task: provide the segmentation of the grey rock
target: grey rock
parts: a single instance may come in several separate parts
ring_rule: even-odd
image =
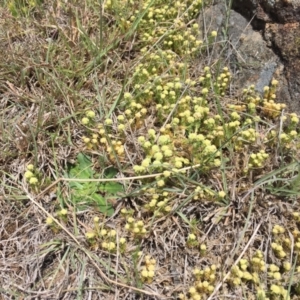
[[[218,45],[214,47],[211,54],[213,60],[217,60],[221,56],[224,63],[230,66],[233,75],[233,85],[237,90],[241,90],[253,84],[258,92],[262,94],[264,86],[268,86],[273,78],[279,80],[279,85],[277,91],[277,101],[286,103],[290,109],[300,113],[299,97],[300,95],[300,82],[294,68],[282,62],[282,55],[278,56],[270,46],[274,46],[274,37],[266,42],[263,36],[263,31],[257,31],[253,29],[252,24],[249,20],[257,10],[258,0],[234,0],[236,6],[239,2],[248,13],[244,16],[234,10],[229,10],[224,1],[217,1],[217,4],[205,9],[202,15],[199,16],[199,24],[204,37],[207,32],[214,30],[218,30]],[[270,0],[265,2],[266,7],[268,7],[269,13],[278,1]],[[268,22],[260,20],[262,25]],[[292,0],[298,1],[300,7],[300,0]],[[226,38],[223,32],[227,33]]]
[[[277,63],[275,62],[268,62],[262,70],[260,74],[259,79],[256,84],[256,90],[260,92],[261,94],[263,93],[263,89],[265,86],[269,86],[270,83],[274,75],[275,71],[277,67]]]
[[[216,30],[219,32],[218,40],[221,44],[223,38],[222,33],[227,28],[228,41],[221,46],[214,48],[213,56],[215,60],[222,54],[224,61],[229,63],[234,74],[234,85],[242,90],[244,88],[253,84],[255,85],[258,92],[262,93],[264,85],[269,85],[276,70],[280,65],[277,57],[267,46],[260,33],[254,31],[247,19],[233,10],[229,11],[228,20],[226,13],[229,9],[222,3],[210,7],[205,10],[203,16],[199,16],[199,24],[202,32]]]
[[[289,105],[290,109],[300,113],[300,81],[299,77],[300,65],[300,24],[300,0],[233,0],[233,7],[247,18],[254,18],[252,24],[256,28],[261,29],[263,35],[269,47],[275,50],[278,54],[280,59],[284,64],[284,68],[280,81],[285,82],[282,86],[282,91],[279,91],[280,99]],[[249,11],[245,7],[252,7]],[[283,87],[286,83],[287,87]]]

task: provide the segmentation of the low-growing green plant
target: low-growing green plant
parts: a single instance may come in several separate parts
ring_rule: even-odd
[[[89,181],[89,179],[95,179],[100,177],[95,174],[95,172],[92,167],[92,161],[85,155],[79,152],[76,163],[77,164],[71,165],[66,175],[68,178],[79,179],[84,179],[78,182],[74,181],[69,182],[71,202],[73,203],[77,210],[83,210],[90,206],[97,208],[100,212],[107,216],[111,216],[113,214],[114,210],[113,206],[109,200],[109,199],[113,197],[115,198],[119,196],[124,192],[122,184],[115,182],[105,182],[105,183]],[[103,174],[106,179],[115,177],[117,170],[113,168],[108,168]]]
[[[68,247],[77,255],[79,249],[99,272],[102,284],[103,278],[112,285],[105,286],[101,292],[111,295],[113,290],[122,287],[118,292],[121,297],[131,289],[144,288],[138,292],[147,292],[146,284],[163,293],[172,285],[167,265],[177,263],[185,268],[185,279],[174,286],[184,283],[179,298],[191,300],[219,298],[244,294],[244,299],[285,300],[299,293],[300,245],[299,182],[299,115],[285,111],[285,104],[276,102],[277,80],[273,79],[260,96],[252,85],[237,95],[232,94],[236,74],[220,60],[213,63],[207,56],[219,42],[219,30],[209,27],[205,33],[201,32],[197,17],[209,1],[199,0],[148,0],[54,1],[53,11],[45,10],[46,23],[37,26],[39,1],[19,1],[5,1],[21,33],[11,37],[12,59],[5,66],[14,65],[12,75],[20,70],[28,75],[19,87],[13,76],[6,78],[3,87],[9,85],[13,91],[23,91],[25,100],[34,103],[29,114],[27,105],[17,104],[33,118],[37,118],[38,130],[32,130],[35,144],[34,153],[29,149],[24,158],[36,164],[28,164],[21,181],[28,198],[47,215],[46,223],[49,235],[66,232],[77,245],[75,249],[71,242]],[[24,64],[18,62],[18,53],[23,35],[27,37],[27,30],[31,41],[42,45]],[[122,173],[128,198],[120,203],[116,212],[110,201],[124,194],[125,187],[115,179],[118,172]],[[92,280],[88,289],[84,287],[85,270],[81,272],[79,286],[74,279],[75,290],[80,288],[79,298],[84,298],[83,292],[94,293]],[[64,164],[66,156],[60,155],[66,144],[78,158],[65,169]],[[60,263],[56,271],[77,269],[78,261],[86,262],[80,255],[72,257],[66,268]],[[50,193],[59,182],[61,190],[54,192],[60,200],[60,207]],[[284,214],[278,213],[277,201],[282,201],[287,208]],[[43,122],[53,114],[53,108],[58,116],[56,122]],[[6,183],[6,188],[18,178],[14,173]],[[105,265],[107,277],[99,271],[98,263]],[[28,19],[38,28],[31,34]],[[53,152],[47,150],[50,134]],[[51,100],[49,104],[40,100],[40,95]],[[142,251],[152,254],[142,260]],[[34,115],[35,106],[39,108],[38,117]],[[86,239],[77,240],[83,231]],[[51,184],[46,180],[54,177],[56,181]],[[115,274],[118,281],[110,280]],[[54,28],[57,36],[50,34]],[[102,162],[96,161],[97,157],[103,158]]]

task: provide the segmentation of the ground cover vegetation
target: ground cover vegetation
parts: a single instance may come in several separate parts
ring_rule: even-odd
[[[217,32],[207,24],[200,30],[197,18],[211,2],[202,0],[171,1],[167,0],[27,1],[3,1],[0,24],[1,70],[0,74],[1,108],[0,116],[1,234],[0,292],[3,299],[223,299],[238,297],[242,299],[300,299],[300,232],[299,117],[276,98],[277,80],[273,79],[260,96],[251,85],[237,94],[234,84],[235,75],[223,59],[212,56],[213,48],[229,46],[224,32]]]

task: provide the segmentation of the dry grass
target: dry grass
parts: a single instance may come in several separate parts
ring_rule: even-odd
[[[263,288],[270,299],[277,299],[270,292],[271,284],[278,284],[288,290],[291,299],[299,299],[297,288],[299,263],[297,244],[300,222],[293,217],[293,213],[299,211],[299,129],[287,152],[279,142],[265,147],[270,155],[264,166],[244,174],[243,170],[250,161],[249,154],[264,144],[264,139],[272,129],[283,132],[283,113],[277,118],[264,118],[255,125],[260,135],[255,143],[240,151],[234,149],[236,132],[229,134],[219,147],[221,166],[212,168],[202,166],[206,161],[185,166],[186,173],[174,175],[160,192],[168,191],[170,211],[158,217],[144,208],[151,198],[149,189],[157,184],[157,172],[136,175],[132,167],[144,160],[144,152],[136,139],[152,128],[158,130],[173,117],[174,110],[169,112],[162,121],[158,119],[155,103],[148,104],[147,115],[141,124],[130,127],[123,138],[125,153],[119,156],[114,152],[109,154],[104,147],[88,149],[81,139],[88,131],[81,121],[87,109],[96,111],[99,124],[110,116],[114,121],[112,132],[118,137],[116,119],[124,110],[124,92],[133,91],[138,97],[145,96],[142,85],[139,94],[134,86],[134,68],[147,59],[147,54],[159,48],[166,35],[171,32],[173,24],[147,48],[146,54],[141,52],[143,42],[137,29],[145,14],[155,1],[143,11],[138,1],[133,1],[135,9],[140,9],[139,17],[127,29],[117,11],[104,10],[101,2],[91,0],[64,2],[54,0],[40,6],[35,2],[13,17],[11,3],[19,3],[23,1],[7,2],[0,9],[0,146],[2,150],[0,156],[0,294],[2,299],[176,299],[182,293],[191,296],[188,292],[194,281],[193,269],[217,265],[217,271],[213,292],[203,295],[202,299],[260,299],[257,287]],[[118,181],[125,187],[122,195],[104,195],[114,210],[113,216],[105,217],[97,207],[90,206],[80,211],[71,199],[74,192],[66,173],[71,164],[75,164],[78,153],[86,153],[91,157],[93,170],[102,175],[96,179],[96,183]],[[244,258],[251,260],[257,250],[262,250],[266,265],[276,264],[282,268],[283,262],[289,260],[293,267],[290,272],[285,272],[280,280],[271,279],[266,270],[260,273],[260,283],[245,280],[236,286],[229,283],[230,270]],[[193,58],[182,57],[190,78],[195,79],[209,62],[218,77],[223,61],[213,61],[211,54],[216,44],[207,42],[205,51]],[[222,114],[224,125],[230,118],[229,104],[241,104],[244,97],[227,92],[208,96],[211,112]],[[103,250],[100,237],[94,242],[88,241],[85,234],[95,229],[94,216],[100,217],[99,228],[116,229],[116,251]],[[291,240],[286,259],[278,259],[270,245],[277,239],[271,231],[277,223],[285,228],[283,236]],[[135,221],[143,220],[147,234],[136,239],[125,229],[126,219],[120,211],[125,208],[132,210]],[[155,276],[153,282],[142,282],[141,271],[147,254],[156,260]],[[23,177],[29,163],[37,166],[40,175],[38,188],[32,188]],[[199,200],[195,200],[195,188],[200,187],[214,192]],[[117,170],[117,178],[103,179],[106,169],[112,166]],[[187,238],[192,233],[197,237],[198,247],[187,247]],[[167,79],[172,68],[166,61],[160,76]],[[57,212],[62,208],[69,210],[67,219],[61,218]],[[127,240],[126,251],[121,251],[120,240],[124,236]],[[45,222],[47,217],[55,218],[52,230]],[[215,199],[218,192],[225,190],[225,199]],[[199,252],[199,244],[205,244],[207,249],[204,255]],[[196,85],[188,93],[199,95]],[[179,145],[183,154],[189,153],[184,145]],[[187,87],[175,102],[178,106]],[[257,110],[263,117],[263,108],[258,106]],[[122,14],[132,15],[130,8]],[[174,142],[179,144],[182,136],[178,133],[178,140]],[[110,143],[115,137],[106,135]],[[230,91],[234,88],[234,73]]]

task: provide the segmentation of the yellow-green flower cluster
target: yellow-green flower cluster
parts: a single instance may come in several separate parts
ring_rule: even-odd
[[[277,237],[273,243],[271,245],[273,251],[276,257],[280,259],[284,259],[287,255],[287,254],[284,248],[288,249],[290,247],[290,243],[288,239],[284,238],[284,236],[280,237]]]
[[[276,89],[278,85],[278,81],[275,79],[274,78],[271,82],[270,88],[269,86],[265,86],[264,89],[264,91],[263,98],[267,100],[276,99]]]
[[[279,140],[281,145],[286,147],[288,148],[290,147],[289,143],[297,136],[297,132],[294,130],[293,130],[289,133],[283,133],[279,134]]]
[[[257,250],[252,258],[251,257],[250,264],[250,268],[253,272],[257,273],[261,273],[266,271],[266,264],[265,262],[263,253],[259,250]]]
[[[209,266],[201,270],[201,269],[196,268],[193,270],[193,274],[195,278],[195,280],[194,284],[190,287],[188,292],[189,296],[190,297],[186,297],[183,293],[179,295],[179,299],[183,299],[188,300],[190,299],[195,300],[206,298],[208,296],[214,291],[215,287],[216,276],[217,266],[212,264],[209,268]]]
[[[83,136],[82,139],[85,144],[86,148],[90,150],[91,149],[92,149],[98,145],[99,143],[99,135],[95,133],[94,133],[90,136],[92,137]]]
[[[106,13],[110,13],[110,17],[115,17],[115,22],[121,31],[121,32],[125,34],[130,28],[140,13],[140,11],[136,9],[136,2],[133,0],[126,1],[126,2],[118,0],[117,1],[113,0],[106,0],[103,4]],[[101,8],[99,7],[99,9],[103,9]]]
[[[101,248],[110,252],[112,252],[116,251],[116,236],[117,234],[115,230],[113,229],[106,229],[104,228],[100,230],[99,234],[99,238],[101,238]],[[122,240],[124,239],[123,237]]]
[[[104,250],[110,252],[115,252],[117,249],[117,233],[115,229],[111,229],[103,227],[101,228],[99,225],[99,218],[95,217],[93,221],[94,221],[94,226],[93,230],[91,230],[87,231],[85,235],[87,239],[91,246],[98,248],[98,244]],[[126,240],[123,236],[119,240],[119,244],[120,252],[124,252],[126,248]]]
[[[164,191],[156,190],[153,188],[146,191],[150,196],[149,203],[145,204],[144,208],[148,211],[152,212],[157,216],[161,216],[164,214],[169,213],[172,209],[170,205],[168,205],[170,194],[169,196],[169,192]],[[163,172],[167,172],[169,171],[165,171]]]
[[[138,141],[143,148],[145,152],[146,156],[144,160],[138,165],[134,166],[134,171],[138,173],[143,173],[149,170],[152,170],[160,172],[165,170],[163,177],[157,178],[157,186],[162,188],[165,184],[165,178],[168,178],[171,174],[169,170],[175,171],[182,168],[190,163],[188,159],[183,157],[177,156],[171,139],[169,135],[162,135],[158,136],[153,128],[148,131],[148,140],[143,136],[138,137]]]
[[[241,259],[237,265],[233,266],[231,270],[230,269],[230,274],[227,280],[228,283],[234,286],[236,286],[241,285],[243,281],[244,282],[250,281],[256,283],[256,285],[260,281],[258,272],[257,271],[262,272],[263,268],[264,270],[264,266],[259,260],[259,254],[258,253],[256,257],[257,258],[253,257],[249,264],[249,261],[245,259]],[[253,272],[248,270],[252,268]]]
[[[51,229],[54,233],[58,233],[61,228],[55,223],[57,222],[55,222],[53,217],[49,216],[50,217],[47,217],[45,222],[47,226],[51,228]]]
[[[85,113],[85,116],[81,119],[81,123],[86,126],[88,126],[92,124],[95,118],[95,112],[91,110],[87,110]]]
[[[227,89],[230,83],[231,78],[231,74],[228,68],[229,67],[224,67],[221,74],[218,76],[216,81],[215,86],[219,95],[224,96]]]
[[[295,125],[290,125],[292,124],[291,122],[289,126],[284,126],[283,130],[280,134],[279,132],[275,130],[271,130],[268,134],[264,141],[265,141],[265,143],[271,146],[280,144],[281,148],[289,150],[292,149],[296,150],[299,149],[299,134],[296,129],[293,129]],[[282,119],[284,122],[283,118]]]
[[[274,242],[271,243],[271,247],[274,252],[275,256],[280,259],[284,259],[289,251],[291,247],[291,243],[292,245],[290,238],[289,238],[284,235],[285,231],[285,228],[277,224],[273,227],[272,231]],[[295,249],[296,251],[296,246]]]
[[[286,108],[286,105],[282,103],[277,103],[274,101],[276,98],[276,88],[278,84],[278,80],[272,80],[270,88],[269,86],[265,86],[264,89],[263,101],[262,106],[262,111],[264,115],[272,119],[273,119],[279,116],[284,108]]]
[[[111,160],[114,161],[116,160],[116,154],[120,161],[124,161],[125,154],[124,141],[120,138],[119,140],[118,136],[113,136],[115,135],[108,133],[112,130],[109,128],[113,123],[112,119],[106,119],[104,123],[105,123],[106,128],[105,129],[103,124],[98,125],[99,138],[99,142],[101,146],[105,148],[108,153]]]
[[[212,80],[212,76],[211,69],[209,66],[205,66],[203,69],[202,75],[198,78],[198,82],[201,86],[202,89],[200,90],[203,97],[206,98],[208,94],[211,87]]]
[[[87,232],[86,236],[89,241],[94,240],[92,239],[98,238],[102,249],[109,252],[115,252],[117,249],[117,234],[116,230],[112,229],[109,229],[103,228],[96,232],[95,231]],[[126,239],[122,236],[119,240],[119,242],[120,252],[124,252],[125,248],[126,248]]]
[[[196,52],[200,52],[203,41],[198,39],[199,33],[199,25],[195,23],[190,26],[186,25],[182,18],[178,18],[173,21],[173,25],[174,29],[170,30],[169,26],[154,26],[150,31],[149,29],[141,32],[141,39],[144,43],[145,46],[152,44],[159,41],[162,49],[174,51],[178,55],[182,57],[185,55],[190,58],[192,54]],[[155,20],[152,18],[148,21],[148,25]],[[148,15],[152,17],[152,13],[150,11]]]
[[[274,284],[273,283],[270,287],[270,292],[273,300],[274,299],[280,299],[289,300],[290,298],[289,292],[282,286]],[[278,298],[279,297],[281,298]]]
[[[290,117],[290,122],[292,127],[295,128],[299,123],[299,117],[296,113],[292,113],[288,116]]]
[[[249,168],[262,167],[265,163],[267,159],[269,156],[264,150],[260,150],[258,153],[254,153],[250,154],[250,156],[248,166]]]
[[[215,200],[216,198],[216,193],[213,191],[211,189],[200,186],[198,186],[195,188],[194,195],[193,199],[196,200]]]
[[[187,238],[187,242],[186,243],[187,247],[195,247],[199,245],[199,243],[197,239],[197,237],[194,233],[190,233]]]
[[[274,119],[279,116],[280,116],[283,109],[286,108],[286,104],[282,103],[277,103],[273,100],[264,100],[262,108],[262,111],[264,115],[272,119]]]
[[[248,104],[248,108],[250,113],[253,113],[256,109],[257,105],[262,101],[261,97],[255,92],[255,87],[254,85],[250,85],[247,89],[244,89],[242,93],[244,102]],[[249,105],[250,103],[250,107]]]
[[[141,127],[141,126],[146,115],[149,113],[146,107],[146,105],[152,104],[153,92],[151,89],[146,88],[140,95],[133,98],[132,94],[127,91],[124,95],[124,100],[126,104],[126,108],[123,114],[121,114],[117,117],[119,125],[117,130],[123,130],[126,128],[126,124],[134,126],[133,125],[137,128]],[[135,89],[141,89],[137,84]]]
[[[176,54],[170,50],[164,50],[155,52],[152,51],[145,55],[144,62],[139,63],[134,70],[133,79],[134,94],[135,102],[147,107],[152,104],[159,103],[163,106],[167,106],[171,103],[175,103],[180,94],[180,90],[182,86],[179,76],[185,66],[182,62],[178,61],[178,58]],[[129,102],[127,98],[127,103]]]
[[[67,220],[68,213],[67,209],[63,208],[57,212],[57,216],[62,220],[66,222]]]
[[[108,153],[111,161],[116,162],[116,155],[120,161],[123,161],[125,156],[124,142],[125,136],[124,132],[129,121],[124,115],[119,115],[117,118],[118,125],[117,126],[117,134],[112,134],[113,130],[113,126],[114,122],[110,117],[106,119],[103,124],[99,124],[97,125],[93,122],[95,117],[95,113],[89,109],[86,113],[86,117],[82,118],[82,123],[89,126],[88,131],[88,135],[83,135],[82,139],[87,149],[96,149],[102,146]]]
[[[285,258],[287,254],[284,250],[283,246],[279,243],[279,240],[276,241],[278,242],[273,242],[271,245],[272,250],[273,250],[276,257],[280,259],[284,259]]]
[[[38,182],[39,184],[39,178],[38,180],[39,175],[37,171],[33,165],[34,164],[28,164],[26,168],[26,173],[25,171],[24,176],[27,182],[32,186],[37,186]]]
[[[254,144],[256,141],[259,134],[254,128],[248,128],[250,129],[243,130],[240,132],[239,132],[238,136],[235,136],[231,139],[235,142],[234,143],[235,150],[243,150],[245,145]],[[235,130],[237,129],[236,127]]]
[[[206,244],[202,243],[201,245],[200,243],[199,250],[200,250],[200,254],[201,256],[205,256],[207,252],[207,248]]]
[[[271,279],[280,280],[281,280],[281,277],[280,268],[274,264],[272,264],[268,266],[268,275]]]
[[[145,1],[143,7],[147,12],[142,20],[139,28],[138,29],[141,35],[141,39],[149,44],[153,44],[158,41],[162,41],[162,46],[167,46],[175,50],[180,51],[184,41],[180,40],[180,32],[187,31],[190,29],[186,24],[192,17],[198,14],[202,5],[202,0],[186,1],[172,1],[168,0],[160,4],[160,1],[156,1],[154,6],[148,7],[150,1]],[[173,24],[173,28],[170,31],[170,20]],[[183,42],[181,44],[177,43],[181,41]]]
[[[146,235],[147,231],[145,227],[145,225],[143,221],[141,220],[137,221],[132,217],[131,216],[127,218],[127,222],[125,225],[125,229],[132,233],[134,236],[135,237],[143,237]]]
[[[150,283],[152,282],[155,275],[156,261],[156,260],[152,258],[150,257],[152,256],[149,255],[145,256],[145,261],[144,265],[141,270],[140,273],[142,281],[149,284]]]
[[[298,212],[293,212],[292,214],[293,218],[296,222],[300,222],[300,213]]]
[[[285,231],[284,227],[277,224],[275,225],[274,226],[272,230],[272,234],[274,235],[277,235],[285,233]]]
[[[247,109],[245,104],[227,104],[227,108],[232,111],[239,112],[245,112],[246,110]]]

